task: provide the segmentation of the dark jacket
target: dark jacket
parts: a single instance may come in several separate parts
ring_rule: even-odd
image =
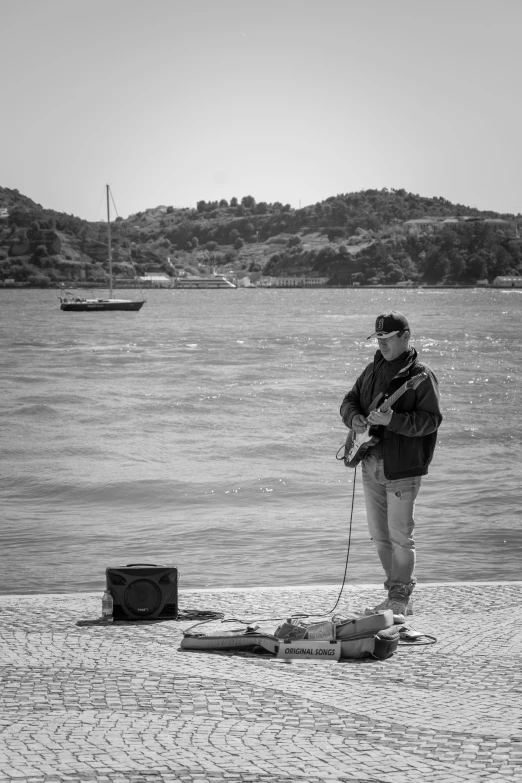
[[[353,416],[357,414],[367,415],[374,399],[381,393],[387,390],[389,397],[411,377],[422,372],[428,372],[428,378],[421,382],[416,389],[408,389],[393,405],[393,414],[389,426],[376,428],[380,441],[376,450],[382,451],[384,472],[387,479],[391,480],[427,474],[429,465],[432,459],[437,439],[437,430],[442,421],[439,400],[438,382],[432,371],[418,359],[416,350],[412,348],[393,362],[387,362],[378,349],[373,360],[364,370],[343,400],[340,411],[344,423],[350,428]]]

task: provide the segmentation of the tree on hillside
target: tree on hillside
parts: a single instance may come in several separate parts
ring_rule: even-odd
[[[255,210],[256,202],[253,196],[247,195],[249,196],[244,196],[241,200],[241,205],[247,209]]]
[[[41,268],[48,268],[53,265],[53,261],[49,254],[46,245],[39,245],[36,249],[31,259],[31,261],[36,267]]]
[[[461,251],[457,249],[449,251],[448,256],[450,264],[450,269],[448,277],[448,280],[455,281],[463,280],[464,273],[467,265],[467,259],[468,255],[467,251]]]
[[[451,264],[448,256],[444,253],[436,252],[427,256],[427,260],[428,262],[423,277],[424,282],[430,284],[434,284],[445,281],[448,277],[451,269]]]
[[[8,276],[13,278],[17,282],[23,282],[26,278],[26,271],[25,267],[21,264],[12,264],[8,270]]]
[[[27,283],[32,286],[41,287],[47,287],[51,282],[50,277],[42,272],[38,271],[27,275]]]
[[[506,275],[519,274],[520,270],[520,264],[516,256],[507,251],[503,246],[496,247],[494,257],[490,261],[488,267],[488,278],[493,279],[497,276],[502,276]],[[516,254],[519,248],[515,246],[512,251]]]
[[[466,276],[469,282],[475,283],[473,282],[487,278],[489,260],[489,254],[484,250],[480,250],[471,254],[468,260],[466,268]]]

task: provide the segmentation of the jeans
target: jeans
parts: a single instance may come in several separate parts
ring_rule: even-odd
[[[362,461],[362,474],[369,534],[376,546],[378,555],[386,576],[384,586],[388,591],[389,599],[407,601],[413,590],[416,582],[415,575],[414,510],[415,501],[421,484],[421,476],[392,480],[385,479],[382,457],[377,457],[370,454]]]

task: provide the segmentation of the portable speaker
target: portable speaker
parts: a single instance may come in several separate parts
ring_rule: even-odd
[[[178,612],[178,572],[176,566],[171,566],[151,564],[130,564],[120,567],[107,567],[106,572],[107,589],[113,597],[113,620],[149,620],[176,619]]]

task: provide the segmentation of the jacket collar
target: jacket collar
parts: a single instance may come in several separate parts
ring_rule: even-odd
[[[380,350],[377,350],[374,359],[374,370],[381,362],[385,362],[396,371],[392,380],[405,378],[416,361],[418,355],[416,349],[411,347],[400,356],[390,362],[386,362]]]

